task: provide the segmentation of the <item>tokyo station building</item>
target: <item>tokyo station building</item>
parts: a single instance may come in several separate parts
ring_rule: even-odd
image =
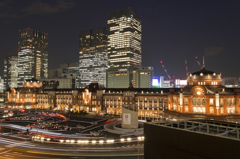
[[[105,88],[97,82],[93,82],[82,89],[59,89],[55,88],[51,89],[44,89],[41,82],[35,79],[28,80],[24,81],[23,87],[19,88],[7,89],[5,103],[9,108],[26,109],[30,109],[34,108],[39,109],[44,109],[69,111],[77,111],[84,110],[88,112],[104,113],[120,115],[122,106],[126,105],[134,105],[138,107],[138,113],[139,117],[148,118],[157,118],[164,111],[171,112],[175,114],[211,116],[227,117],[240,115],[239,105],[240,106],[240,88],[227,88],[221,85],[221,75],[222,74],[206,70],[204,66],[200,71],[192,73],[187,77],[187,85],[183,88],[133,88],[131,83],[128,88]]]

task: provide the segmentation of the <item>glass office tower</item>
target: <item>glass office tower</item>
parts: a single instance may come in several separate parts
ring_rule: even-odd
[[[108,22],[107,20],[108,28],[108,44],[107,48],[108,52],[108,67],[110,68],[131,67],[141,67],[142,63],[142,51],[141,46],[142,48],[141,36],[142,32],[141,23],[141,18],[139,15],[129,8],[122,10],[113,12],[108,14]]]
[[[33,78],[33,77],[38,79],[41,78],[47,78],[48,76],[48,34],[46,33],[36,31],[36,30],[29,29],[21,30],[19,32],[18,53],[18,87],[22,87],[24,80]]]
[[[16,88],[18,85],[17,86],[18,70],[18,55],[12,54],[8,54],[6,58],[4,60],[4,89],[6,90],[8,88]]]
[[[106,79],[107,59],[107,53],[106,49],[107,43],[107,31],[105,27],[101,27],[103,28],[97,28],[92,30],[84,31],[79,33],[79,74],[80,74],[79,78],[80,84],[80,88],[84,88],[92,82],[94,81],[98,81],[101,85],[106,86]]]

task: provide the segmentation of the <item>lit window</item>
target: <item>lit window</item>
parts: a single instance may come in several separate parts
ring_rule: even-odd
[[[213,102],[213,99],[210,99],[210,103],[212,106]]]
[[[188,107],[186,105],[185,110],[185,112],[188,112]]]
[[[213,114],[214,112],[214,110],[211,106],[210,111],[210,113]]]

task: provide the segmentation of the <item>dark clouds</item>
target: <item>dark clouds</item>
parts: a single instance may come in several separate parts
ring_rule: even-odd
[[[205,48],[205,54],[203,55],[208,56],[215,56],[222,52],[224,52],[222,51],[226,48],[218,46],[213,46],[215,47],[211,47]]]
[[[29,15],[32,15],[36,14],[41,15],[55,13],[63,11],[69,9],[73,8],[75,3],[74,1],[58,0],[55,3],[55,5],[50,5],[49,3],[40,1],[41,0],[35,0],[34,2],[25,9],[21,10],[24,14],[25,13]]]
[[[239,68],[240,50],[239,43],[240,45],[240,11],[240,0],[220,0],[216,1],[190,0],[179,1],[179,0],[164,1],[160,0],[116,0],[0,0],[0,60],[0,75],[3,75],[3,58],[9,53],[17,54],[18,46],[18,31],[29,27],[38,31],[48,33],[49,43],[49,69],[58,68],[60,63],[78,62],[79,42],[79,32],[96,28],[107,26],[107,14],[111,12],[121,10],[130,7],[142,17],[142,62],[143,66],[154,66],[154,76],[166,75],[164,71],[160,66],[159,61],[163,61],[165,66],[169,73],[177,78],[185,78],[185,69],[184,56],[188,61],[188,67],[190,72],[194,72],[200,69],[196,62],[194,57],[199,57],[199,60],[202,64],[202,56],[205,56],[205,63],[208,69],[217,72],[222,72],[222,76],[240,76]]]
[[[56,13],[70,9],[74,7],[75,3],[75,1],[73,0],[51,0],[51,4],[47,1],[37,0],[23,1],[23,3],[26,5],[20,5],[21,2],[22,4],[22,1],[6,0],[1,2],[0,3],[0,17],[3,18],[20,18],[28,16],[41,15],[51,14]]]

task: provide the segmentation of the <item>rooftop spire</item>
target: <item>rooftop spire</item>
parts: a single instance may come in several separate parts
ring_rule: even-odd
[[[204,57],[203,55],[203,64],[202,68],[205,68]]]

